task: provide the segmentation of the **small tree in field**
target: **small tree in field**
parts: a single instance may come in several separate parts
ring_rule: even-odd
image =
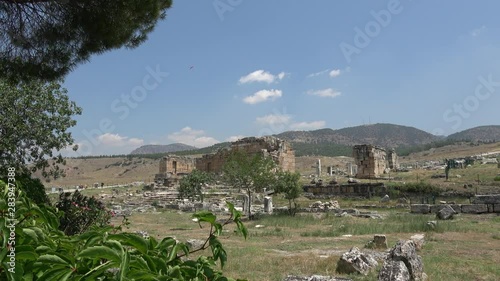
[[[258,154],[250,154],[240,151],[233,151],[230,155],[228,161],[224,164],[223,169],[224,177],[225,181],[234,187],[245,191],[250,199],[253,192],[261,192],[266,187],[273,186],[275,182],[275,176],[276,164],[271,158]],[[251,205],[251,200],[249,200],[248,212],[248,216],[251,217],[251,213],[250,209]]]
[[[297,202],[294,200],[301,196],[302,190],[301,186],[299,182],[300,178],[300,173],[294,173],[287,171],[277,173],[277,181],[275,187],[275,192],[284,194],[285,199],[287,199],[289,203],[289,214],[294,216],[297,208]],[[293,208],[291,207],[293,202]]]
[[[203,203],[203,199],[202,184],[208,183],[212,181],[212,178],[210,174],[199,170],[193,170],[190,174],[181,179],[179,188],[178,189],[180,199],[188,198],[194,201],[198,197]]]

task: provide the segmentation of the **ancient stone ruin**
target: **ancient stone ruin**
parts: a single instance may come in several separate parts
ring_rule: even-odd
[[[230,148],[220,150],[217,153],[204,155],[200,158],[196,159],[196,169],[208,172],[213,172],[217,173],[221,172],[224,165],[232,151],[243,151],[250,155],[260,154],[266,157],[271,157],[278,166],[285,171],[295,171],[295,154],[290,144],[287,142],[275,137],[267,136],[265,137],[250,137],[242,139],[232,143]]]
[[[399,165],[397,156],[395,150],[390,150],[388,154],[385,149],[372,145],[357,145],[353,147],[353,156],[355,160],[357,167],[357,171],[356,178],[363,178],[367,179],[380,177],[383,174],[387,172],[387,169],[397,169]]]
[[[195,167],[195,158],[188,157],[182,156],[171,155],[167,155],[160,159],[159,168],[159,172],[155,176],[155,182],[167,185],[169,184],[166,182],[175,182],[175,179],[182,175],[189,174]]]

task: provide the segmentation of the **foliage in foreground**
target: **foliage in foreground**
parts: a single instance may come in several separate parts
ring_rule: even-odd
[[[0,280],[160,280],[234,280],[223,276],[216,266],[218,262],[222,268],[227,260],[226,252],[218,238],[222,231],[223,226],[231,222],[235,222],[239,231],[246,237],[248,232],[239,219],[241,215],[232,204],[228,203],[231,214],[230,218],[223,223],[218,222],[215,215],[209,212],[200,212],[193,215],[200,224],[204,223],[210,225],[210,232],[203,246],[199,249],[190,251],[187,245],[179,242],[172,237],[167,237],[159,241],[152,237],[143,237],[134,233],[121,232],[121,226],[116,228],[109,226],[93,229],[82,234],[68,236],[59,230],[59,220],[54,209],[46,205],[40,206],[36,205],[20,190],[11,185],[0,181],[0,208],[2,212],[0,218],[0,243],[2,247],[0,251]],[[211,256],[201,256],[195,260],[185,259],[189,254],[207,248],[211,248]]]

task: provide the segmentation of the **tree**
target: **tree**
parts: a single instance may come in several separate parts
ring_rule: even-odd
[[[17,175],[28,174],[37,170],[41,171],[43,176],[47,178],[51,176],[55,178],[64,175],[64,171],[59,168],[58,164],[64,164],[64,160],[60,154],[56,155],[54,151],[59,151],[73,144],[74,141],[68,129],[77,123],[71,116],[81,114],[81,109],[73,102],[69,100],[66,89],[62,88],[58,82],[43,83],[35,81],[13,85],[0,80],[0,175],[6,175],[9,167],[15,168]],[[53,160],[51,165],[49,160]],[[31,168],[27,169],[29,164]]]
[[[181,179],[179,188],[178,189],[180,199],[188,198],[194,201],[198,197],[203,203],[203,196],[202,187],[203,185],[212,181],[211,174],[198,170],[193,170],[190,174],[186,176]]]
[[[251,216],[251,196],[253,192],[261,192],[264,188],[273,186],[275,181],[275,176],[274,172],[277,168],[275,162],[269,157],[265,157],[260,154],[256,154],[252,155],[241,151],[233,151],[226,162],[223,167],[223,174],[225,181],[234,187],[240,190],[242,189],[246,191],[249,198],[248,213],[249,219]]]
[[[172,0],[131,0],[115,1],[85,0],[81,1],[71,0],[0,0],[0,77],[15,82],[39,79],[50,81],[60,79],[78,64],[89,60],[92,55],[123,47],[134,48],[144,42],[159,20],[164,19],[166,15],[166,10],[172,6]]]
[[[275,192],[279,193],[283,193],[285,198],[289,201],[289,214],[293,216],[297,208],[297,204],[295,200],[300,196],[302,192],[302,188],[299,182],[300,178],[300,173],[294,173],[287,171],[280,171],[277,175],[277,181],[275,187]],[[291,207],[293,202],[293,208]]]

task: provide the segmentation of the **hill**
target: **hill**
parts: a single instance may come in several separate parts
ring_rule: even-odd
[[[483,142],[495,142],[500,141],[500,125],[490,125],[488,126],[482,126],[476,127],[459,132],[448,136],[447,139],[452,140],[462,141]]]
[[[296,151],[296,156],[311,155],[338,156],[350,156],[352,152],[351,146],[359,144],[371,144],[387,148],[404,148],[418,146],[432,143],[439,140],[440,138],[424,131],[412,127],[390,124],[375,124],[371,125],[365,125],[345,128],[337,130],[329,129],[323,129],[311,131],[287,131],[275,136],[290,141]]]
[[[192,150],[197,149],[196,147],[180,143],[173,143],[175,144],[163,145],[144,145],[132,151],[130,154],[134,155],[143,154],[149,154],[168,153],[180,151]]]

